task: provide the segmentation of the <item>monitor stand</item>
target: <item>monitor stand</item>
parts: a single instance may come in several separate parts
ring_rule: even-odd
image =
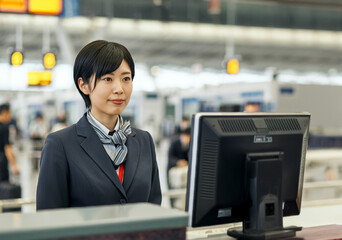
[[[247,220],[243,220],[243,227],[230,229],[228,230],[227,234],[238,239],[254,240],[273,239],[296,236],[296,231],[301,230],[301,227],[293,227],[283,228],[282,193],[282,152],[267,152],[265,153],[256,153],[248,154],[246,160],[247,174],[246,178],[247,182],[246,186],[249,186],[249,196],[251,204],[248,214]]]
[[[232,237],[239,239],[248,240],[263,240],[285,238],[289,237],[293,237],[296,235],[296,231],[301,231],[303,227],[292,226],[291,227],[283,228],[282,230],[278,230],[255,233],[251,232],[246,232],[241,228],[233,228],[228,230],[227,234]]]

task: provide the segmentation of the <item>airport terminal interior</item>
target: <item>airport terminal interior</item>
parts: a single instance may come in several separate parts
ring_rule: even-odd
[[[136,63],[132,97],[122,116],[135,127],[148,131],[154,140],[161,185],[163,208],[185,211],[189,168],[187,164],[168,167],[172,143],[191,123],[193,115],[200,112],[219,113],[247,113],[252,112],[275,113],[311,113],[304,170],[301,209],[300,215],[284,217],[284,225],[299,225],[305,227],[340,224],[342,229],[342,109],[339,104],[342,99],[342,1],[337,0],[109,0],[88,0],[14,1],[0,1],[0,104],[9,103],[13,120],[9,123],[10,137],[20,174],[10,173],[10,182],[21,186],[21,198],[13,205],[7,205],[0,200],[0,216],[6,214],[7,207],[16,207],[23,214],[36,213],[36,190],[40,167],[41,151],[47,135],[77,122],[86,111],[85,103],[74,85],[73,68],[76,55],[88,42],[101,39],[120,43],[127,47]],[[210,237],[207,230],[187,230],[187,239],[199,239]],[[227,230],[226,226],[217,228],[217,235]],[[255,105],[256,109],[249,110],[250,105]]]

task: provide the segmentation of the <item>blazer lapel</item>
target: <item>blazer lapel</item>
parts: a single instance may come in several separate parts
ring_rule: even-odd
[[[128,152],[126,158],[124,170],[124,175],[123,186],[126,192],[127,192],[132,182],[136,172],[140,155],[140,145],[135,137],[136,133],[135,133],[134,129],[132,129],[132,133],[128,136],[126,144],[127,144]]]
[[[101,142],[90,124],[87,120],[85,114],[77,124],[77,134],[84,137],[80,143],[81,146],[84,150],[96,164],[112,182],[121,193],[127,198],[126,193],[118,177],[109,157],[104,148]]]

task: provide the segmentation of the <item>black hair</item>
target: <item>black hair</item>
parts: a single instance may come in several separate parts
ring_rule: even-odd
[[[182,121],[190,121],[189,117],[183,116],[182,119]]]
[[[78,54],[75,60],[74,67],[74,80],[76,87],[84,100],[87,108],[91,106],[90,98],[81,91],[78,85],[78,79],[81,77],[85,83],[89,84],[91,76],[95,73],[94,89],[96,86],[96,84],[99,78],[104,75],[112,72],[116,70],[121,64],[124,59],[129,65],[131,71],[132,79],[134,78],[135,72],[135,68],[133,59],[130,53],[125,46],[118,43],[105,41],[106,40],[98,40],[90,43],[85,46]]]
[[[259,101],[249,101],[245,104],[248,105],[261,105],[261,102]]]
[[[191,128],[189,127],[184,128],[186,129],[181,129],[180,132],[182,134],[190,135],[191,133]]]
[[[7,103],[3,104],[1,104],[0,107],[0,114],[4,111],[9,111],[10,109],[10,105]]]
[[[41,112],[36,112],[36,118],[42,118],[43,116]]]

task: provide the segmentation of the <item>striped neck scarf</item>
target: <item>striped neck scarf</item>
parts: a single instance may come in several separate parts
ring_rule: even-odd
[[[100,123],[96,121],[91,114],[89,109],[87,113],[87,118],[90,123],[104,146],[107,153],[112,160],[115,168],[119,167],[126,159],[127,152],[128,150],[125,144],[127,140],[127,135],[131,134],[131,130],[130,121],[126,121],[124,122],[122,117],[120,114],[118,117],[119,124],[119,128],[113,132],[105,132],[99,125]]]

